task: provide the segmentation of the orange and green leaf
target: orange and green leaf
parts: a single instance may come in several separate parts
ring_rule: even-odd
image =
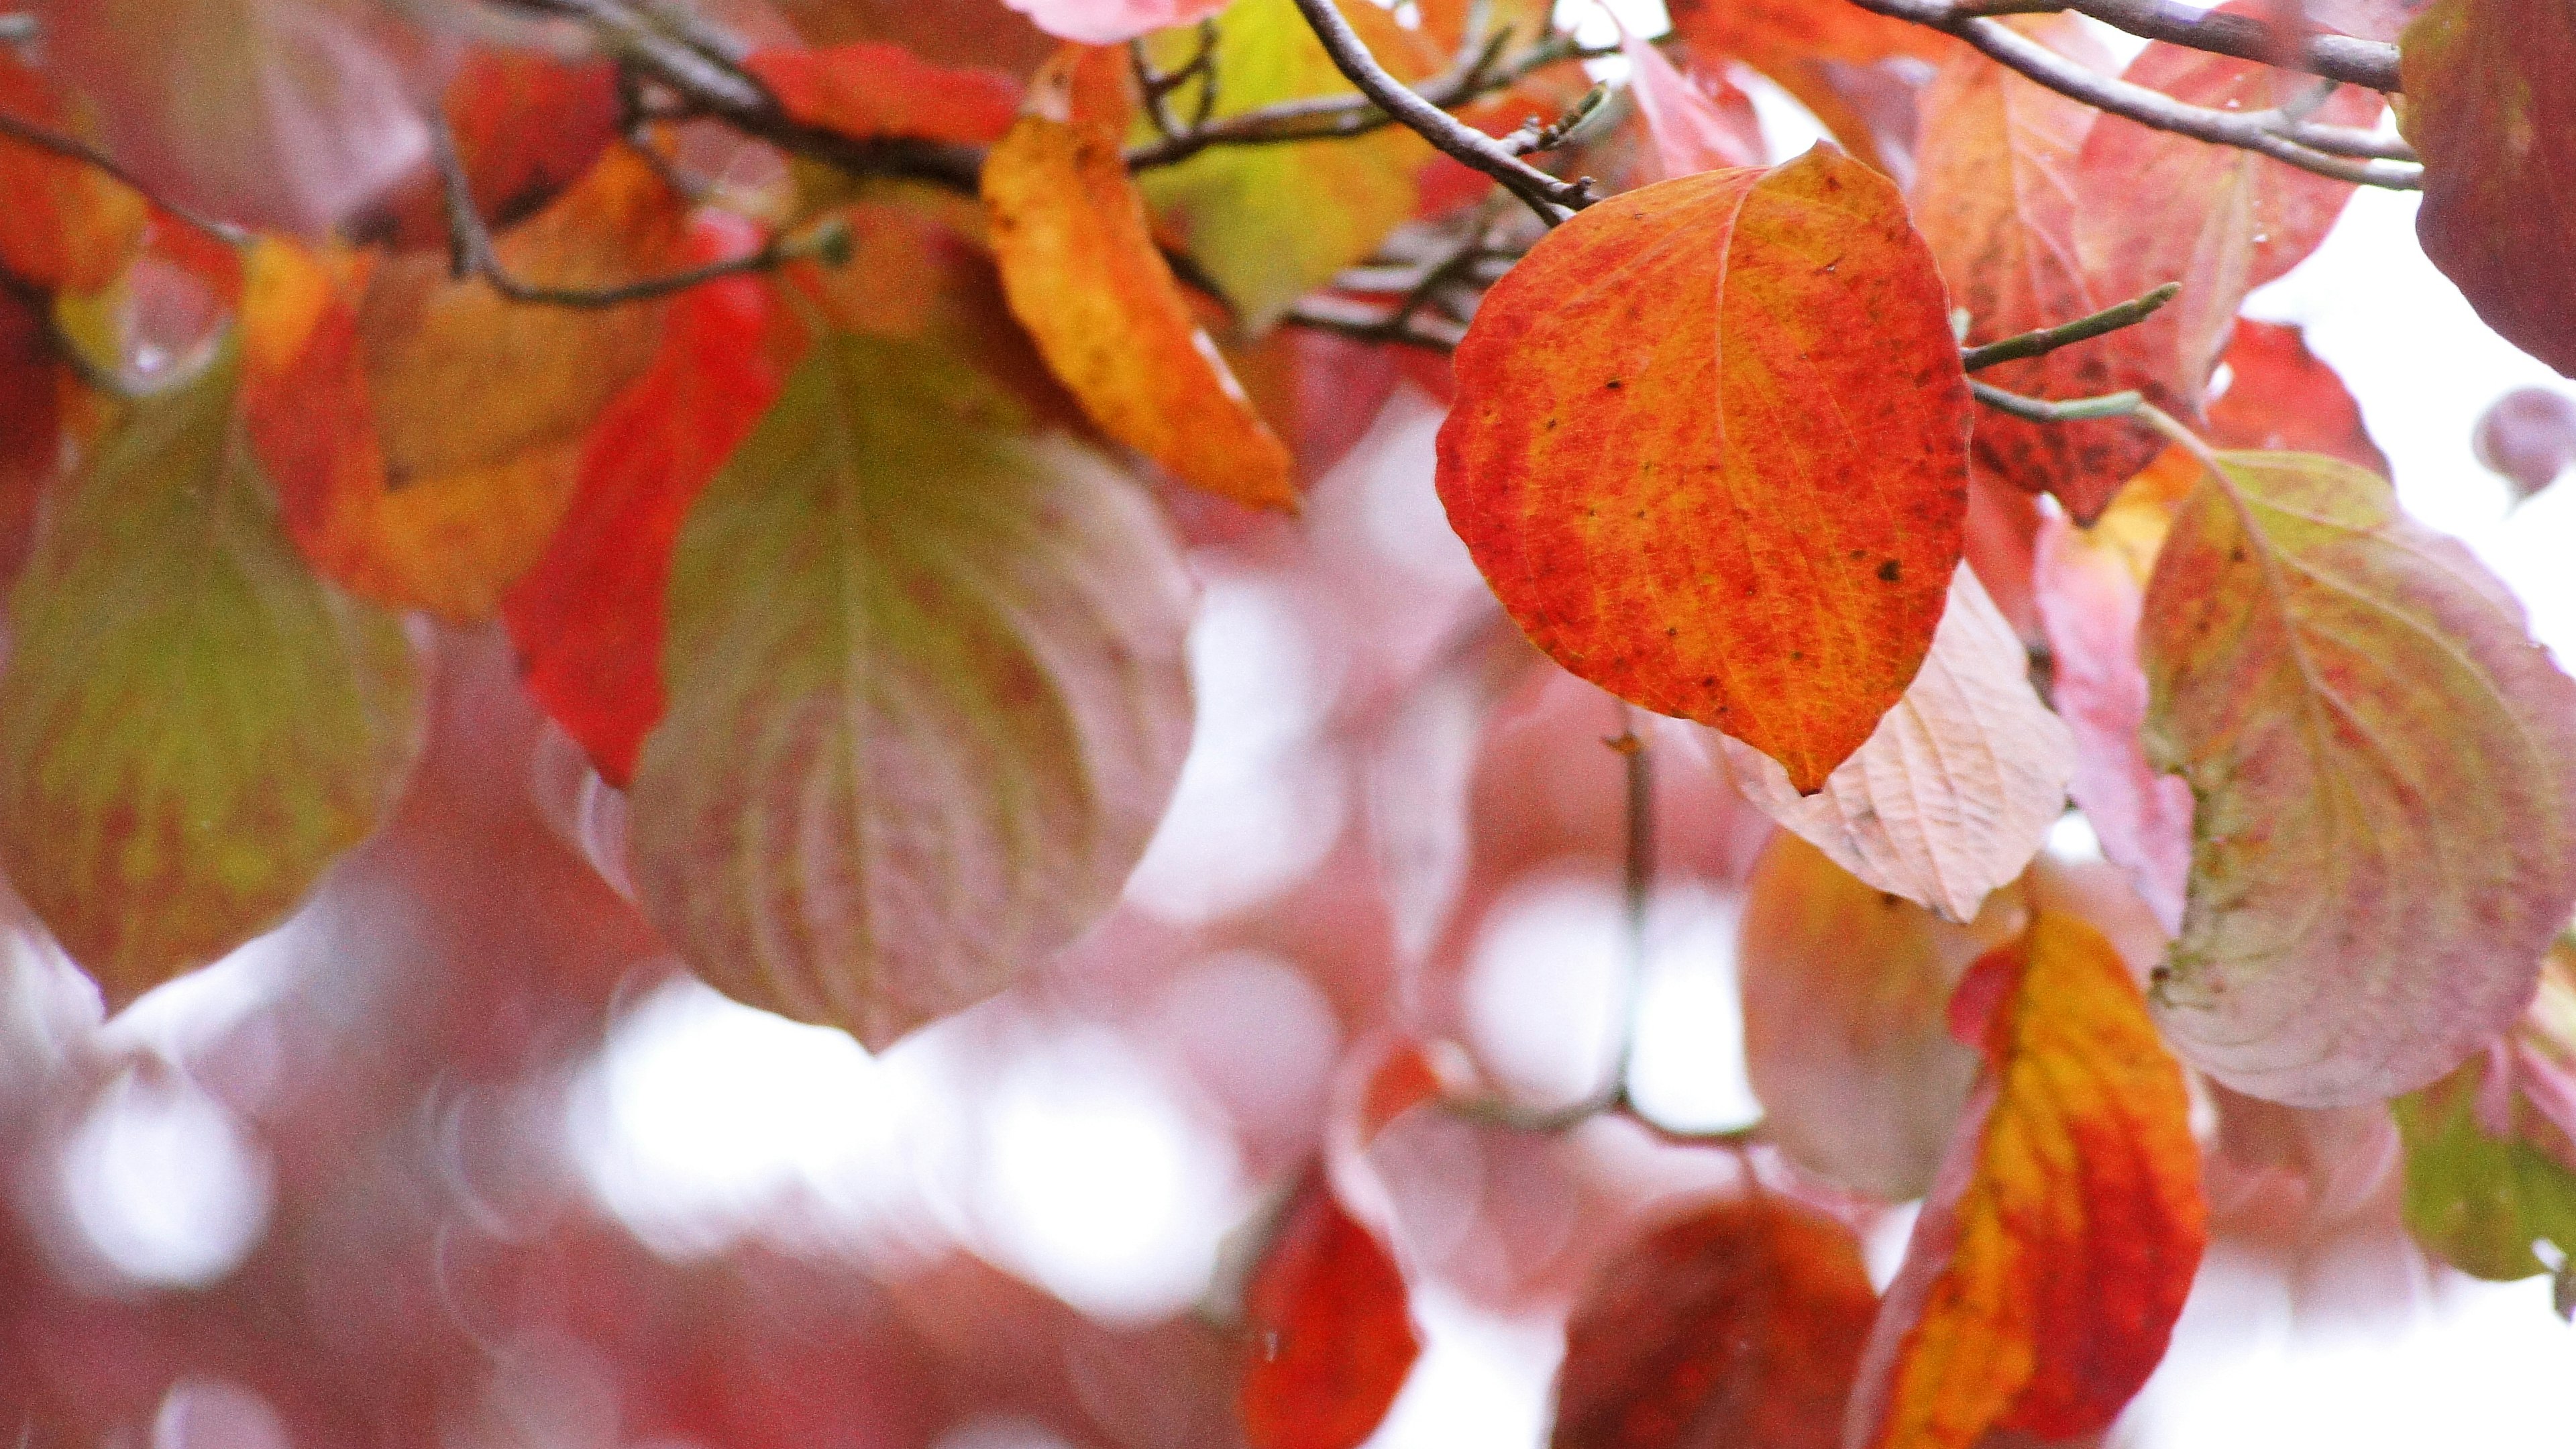
[[[1851,1449],[1974,1449],[1992,1430],[2018,1430],[2050,1443],[2105,1429],[2160,1361],[2206,1246],[2206,1217],[2182,1071],[2160,1040],[2129,969],[2109,942],[2079,918],[2041,911],[2022,940],[1985,956],[1960,986],[1952,1018],[1987,1060],[1966,1120],[1919,1219],[1871,1337],[1846,1429]]]
[[[1773,1449],[1837,1449],[1844,1408],[1878,1301],[1851,1230],[1787,1198],[1758,1192],[1748,1197],[1713,1202],[1664,1223],[1623,1247],[1598,1270],[1568,1322],[1566,1355],[1558,1377],[1551,1449],[1686,1449],[1737,1444]]]
[[[2554,0],[2439,0],[2408,25],[2400,40],[2404,133],[2424,160],[2424,202],[2417,215],[2417,232],[2425,253],[2459,288],[2490,327],[2564,375],[2576,375],[2576,13]]]
[[[1356,1449],[1377,1430],[1422,1348],[1412,1322],[1403,1278],[1385,1246],[1341,1206],[1321,1172],[1310,1174],[1297,1190],[1244,1294],[1246,1362],[1237,1402],[1243,1436],[1250,1449]]]
[[[1118,83],[1128,61],[1120,50],[1076,47],[1049,64],[1033,83],[1030,108],[988,157],[982,183],[994,249],[1013,312],[1028,329],[1051,367],[1105,433],[1156,460],[1186,484],[1251,506],[1295,510],[1296,498],[1289,452],[1264,424],[1189,308],[1155,243],[1120,149],[1123,116],[1083,114],[1082,97]]]
[[[395,619],[340,596],[294,556],[265,478],[234,417],[238,362],[226,356],[189,384],[133,404],[62,493],[9,600],[13,645],[0,680],[0,862],[17,890],[117,1007],[175,974],[220,956],[286,916],[334,859],[372,832],[404,778],[421,736],[421,698],[410,648]]]
[[[1963,547],[1970,403],[1934,262],[1890,182],[1848,158],[1823,147],[1776,169],[1714,171],[1629,192],[1592,207],[1548,235],[1490,291],[1455,359],[1458,401],[1440,435],[1439,487],[1452,524],[1507,609],[1538,646],[1573,672],[1639,705],[1710,724],[1781,762],[1797,791],[1816,791],[1906,691],[1930,648]]]
[[[2184,776],[2196,800],[2188,905],[2155,991],[2161,1024],[2192,1063],[2247,1094],[2310,1107],[2376,1100],[2426,1085],[2504,1029],[2528,1001],[2542,952],[2576,906],[2576,805],[2568,770],[2576,757],[2576,687],[2528,636],[2521,606],[2463,547],[2402,515],[2386,480],[2318,454],[2229,453],[2178,512],[2147,587],[2140,641],[2152,695],[2144,734],[2151,763]]]

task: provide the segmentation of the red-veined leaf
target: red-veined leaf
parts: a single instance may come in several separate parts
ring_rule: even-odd
[[[626,785],[642,738],[662,714],[664,696],[659,667],[671,546],[692,501],[771,404],[804,341],[769,284],[738,276],[691,289],[673,302],[660,352],[646,373],[609,405],[585,444],[574,501],[541,560],[505,596],[502,612],[524,663],[526,685],[613,785]],[[681,261],[691,265],[748,254],[759,246],[758,230],[740,218],[711,210],[699,215]]]
[[[2107,940],[2084,921],[2042,910],[2024,939],[1984,957],[1961,985],[1952,1018],[1985,1051],[1986,1069],[1873,1329],[1846,1430],[1849,1449],[1974,1449],[1991,1430],[2018,1430],[2050,1443],[2105,1429],[2160,1361],[2206,1245],[2205,1213],[2182,1073],[2159,1039],[2129,969]]]
[[[1263,422],[1190,310],[1155,244],[1120,148],[1123,114],[1088,114],[1082,98],[1122,85],[1126,53],[1104,48],[1070,48],[1033,81],[1029,109],[988,157],[981,178],[995,252],[1012,310],[1029,331],[1052,369],[1106,433],[1153,458],[1190,486],[1252,506],[1293,510],[1297,504],[1289,453]]]
[[[1780,761],[1797,791],[1815,791],[1870,735],[1922,666],[1961,554],[1969,403],[1934,264],[1889,181],[1826,147],[1776,169],[1714,171],[1629,192],[1589,209],[1549,234],[1489,292],[1455,361],[1459,399],[1440,434],[1439,487],[1452,524],[1509,612],[1540,647],[1573,672],[1642,706],[1708,723]]]
[[[794,1018],[844,1026],[873,1048],[997,991],[1090,921],[1114,897],[1163,811],[1188,740],[1190,700],[1181,656],[1189,590],[1174,545],[1145,499],[1097,457],[1063,437],[1031,435],[1009,395],[935,341],[831,333],[817,340],[772,406],[696,499],[672,554],[663,674],[670,704],[639,754],[630,798],[632,871],[648,912],[687,962],[723,991]]]
[[[2576,688],[2526,634],[2521,606],[2462,547],[2400,514],[2387,481],[2317,454],[2222,453],[2227,482],[2206,478],[2178,513],[2147,589],[2141,645],[2152,693],[2145,735],[2151,762],[2184,775],[2197,802],[2189,895],[2180,935],[2156,979],[2158,1017],[2187,1059],[2239,1090],[2300,1106],[2379,1099],[2426,1084],[2505,1028],[2529,1000],[2542,951],[2576,905],[2576,832],[2567,770],[2576,756]]]
[[[878,42],[857,42],[807,51],[773,49],[755,51],[743,61],[744,68],[767,85],[790,116],[803,124],[862,139],[898,137],[977,145],[994,142],[1010,128],[1020,100],[1019,85],[1008,76],[985,70],[954,70],[925,63],[902,46]]]
[[[0,679],[0,854],[10,881],[117,1007],[176,973],[219,956],[284,917],[340,853],[369,834],[397,791],[420,740],[421,708],[411,651],[395,620],[341,597],[303,566],[281,528],[268,486],[233,420],[238,363],[228,356],[176,390],[134,403],[63,493],[9,602],[14,645]]]
[[[1420,1353],[1402,1276],[1385,1246],[1343,1208],[1320,1171],[1299,1186],[1245,1292],[1246,1366],[1237,1404],[1245,1439],[1251,1449],[1356,1449],[1377,1429]]]
[[[148,210],[141,197],[94,166],[0,136],[0,195],[8,199],[0,209],[0,269],[37,288],[88,291],[106,287],[120,274],[142,238]],[[0,48],[0,114],[56,132],[65,130],[65,111],[44,78]]]
[[[1861,748],[1836,768],[1821,791],[1801,797],[1777,761],[1722,735],[1715,740],[1740,790],[1760,809],[1872,886],[1930,907],[1956,922],[1974,919],[1988,893],[2019,875],[2062,813],[2075,750],[2065,725],[2041,703],[2028,681],[2025,647],[1968,569],[1958,569],[1933,645],[1915,679]]]
[[[2441,0],[2409,24],[2400,41],[2404,132],[2424,161],[2424,199],[2416,230],[2425,252],[2497,332],[2565,375],[2576,375],[2576,226],[2576,13],[2554,0]]]
[[[1877,1300],[1851,1230],[1781,1196],[1758,1194],[1707,1204],[1652,1229],[1599,1267],[1568,1323],[1566,1355],[1557,1380],[1552,1449],[1712,1449],[1733,1444],[1775,1449],[1836,1449],[1846,1401]]]
[[[1970,964],[2021,926],[2025,914],[2016,892],[1998,891],[1970,927],[1944,922],[1923,907],[1870,887],[1804,841],[1783,832],[1767,847],[1747,884],[1735,958],[1743,1005],[1745,1062],[1750,1082],[1764,1109],[1765,1135],[1797,1164],[1840,1186],[1892,1203],[1921,1196],[1929,1185],[1965,1104],[1975,1072],[1976,1055],[1951,1038],[1945,1012],[1951,992]]]

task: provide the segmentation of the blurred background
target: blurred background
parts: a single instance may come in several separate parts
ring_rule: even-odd
[[[0,894],[0,1430],[29,1425],[19,1442],[219,1449],[355,1444],[669,1449],[786,1444],[1000,1449],[1232,1444],[1232,1342],[1206,1308],[1230,1239],[1314,1159],[1331,1105],[1395,1032],[1451,1044],[1482,1080],[1534,1107],[1580,1100],[1613,1068],[1632,1004],[1631,1095],[1658,1123],[1712,1129],[1754,1121],[1732,965],[1743,882],[1770,831],[1681,733],[1650,732],[1658,838],[1640,978],[1623,950],[1623,712],[1606,696],[1532,660],[1494,612],[1431,491],[1436,403],[1382,362],[1388,396],[1290,526],[1175,497],[1205,596],[1191,651],[1201,714],[1176,804],[1112,918],[1007,994],[871,1056],[845,1036],[738,1007],[677,971],[620,893],[620,805],[522,695],[497,632],[425,635],[439,695],[432,747],[397,817],[282,928],[103,1023],[95,991]],[[2547,1280],[2481,1285],[2427,1264],[2402,1235],[2385,1128],[2366,1113],[2290,1171],[2212,1168],[2219,1235],[2167,1363],[2107,1442],[2132,1449],[2568,1443],[2576,1333],[2550,1313]],[[1383,1449],[1541,1443],[1564,1312],[1590,1267],[1642,1219],[1749,1170],[1733,1152],[1668,1145],[1625,1120],[1536,1133],[1414,1112],[1367,1155],[1393,1206],[1426,1351],[1375,1441]],[[2525,598],[2540,638],[2576,658],[2576,498],[2553,488],[2523,502],[2470,451],[2480,412],[2512,387],[2576,391],[2487,331],[2414,245],[2411,197],[2365,188],[2315,257],[2253,298],[2251,316],[2296,323],[2355,392],[2410,511],[2466,542]],[[1820,133],[1787,96],[1746,74],[1775,154],[1795,154]],[[1883,1283],[1910,1219],[1855,1209]],[[1659,6],[1619,5],[1638,34],[1664,28]],[[2051,847],[2077,863],[2091,848],[2077,821]],[[1563,16],[1607,32],[1588,2]]]

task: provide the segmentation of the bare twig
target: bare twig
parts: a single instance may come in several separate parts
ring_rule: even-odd
[[[2333,33],[2287,36],[2274,26],[2255,17],[2161,0],[2010,0],[1984,4],[1963,0],[1952,7],[1959,14],[1984,16],[2073,10],[2140,37],[2312,74],[2392,94],[2400,91],[2397,49],[2394,45]]]
[[[2134,299],[2072,321],[2003,338],[1984,345],[1962,349],[1962,366],[1972,373],[2002,363],[2040,356],[2062,347],[2085,341],[2141,322],[2168,303],[2181,289],[2180,282],[2168,282]]]
[[[1445,353],[1453,351],[1465,336],[1466,326],[1442,315],[1424,315],[1418,310],[1400,322],[1392,321],[1393,312],[1327,293],[1320,293],[1302,299],[1289,310],[1283,320],[1291,324],[1334,333],[1362,341],[1390,343]]]
[[[1159,135],[1167,139],[1181,136],[1206,125],[1213,111],[1217,94],[1215,64],[1220,29],[1212,18],[1198,23],[1195,51],[1186,63],[1169,73],[1156,70],[1142,36],[1129,42],[1130,64],[1149,119]],[[1170,108],[1170,97],[1195,78],[1200,84],[1193,121],[1185,126]]]
[[[1495,139],[1468,126],[1393,77],[1380,65],[1332,0],[1294,0],[1309,26],[1341,73],[1379,107],[1455,160],[1493,177],[1552,226],[1594,201],[1588,177],[1567,182],[1528,164]]]
[[[2379,156],[2375,151],[2392,149],[2347,127],[2317,127],[2277,110],[2234,112],[2188,104],[2158,91],[2099,74],[1992,19],[1963,8],[1954,0],[1853,0],[1868,10],[1946,31],[2031,80],[2091,106],[2155,128],[2257,152],[2302,169],[2349,182],[2399,190],[2420,189],[2421,165]],[[2365,157],[2350,154],[2356,147],[2373,151]]]
[[[837,263],[847,259],[852,241],[846,223],[835,216],[794,237],[773,237],[757,250],[744,256],[607,287],[565,287],[530,283],[509,272],[500,259],[488,226],[475,206],[468,177],[443,114],[428,120],[432,152],[441,178],[443,202],[449,233],[451,271],[459,279],[480,277],[497,293],[512,302],[582,309],[601,309],[660,299],[723,278],[774,269],[792,260],[811,258]]]
[[[1543,123],[1534,115],[1521,127],[1501,139],[1501,145],[1517,155],[1529,155],[1553,149],[1563,144],[1574,131],[1597,114],[1613,91],[1607,83],[1597,83],[1555,121]]]
[[[2095,397],[2054,401],[2030,398],[1971,378],[1969,385],[1975,400],[2010,415],[2039,423],[2063,422],[2137,415],[2150,408],[2141,393],[2131,390]]]
[[[246,228],[208,216],[156,193],[113,158],[89,143],[40,128],[5,112],[0,112],[0,135],[92,167],[143,196],[154,208],[225,244],[241,247],[252,239]]]

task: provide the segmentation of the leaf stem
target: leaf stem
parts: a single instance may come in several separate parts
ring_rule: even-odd
[[[2065,422],[2128,416],[2152,410],[2141,393],[2131,390],[2094,397],[2053,401],[2031,398],[1970,378],[1969,386],[1976,401],[2013,416],[2040,423]]]
[[[0,135],[92,167],[144,197],[154,208],[224,244],[237,247],[248,244],[252,234],[243,227],[211,217],[156,193],[115,159],[86,142],[39,127],[0,110]]]
[[[1962,368],[1971,373],[2002,363],[2040,356],[2062,347],[2085,341],[2142,322],[2173,299],[2182,288],[2179,282],[2167,282],[2138,297],[2072,321],[2011,336],[1962,351]]]

